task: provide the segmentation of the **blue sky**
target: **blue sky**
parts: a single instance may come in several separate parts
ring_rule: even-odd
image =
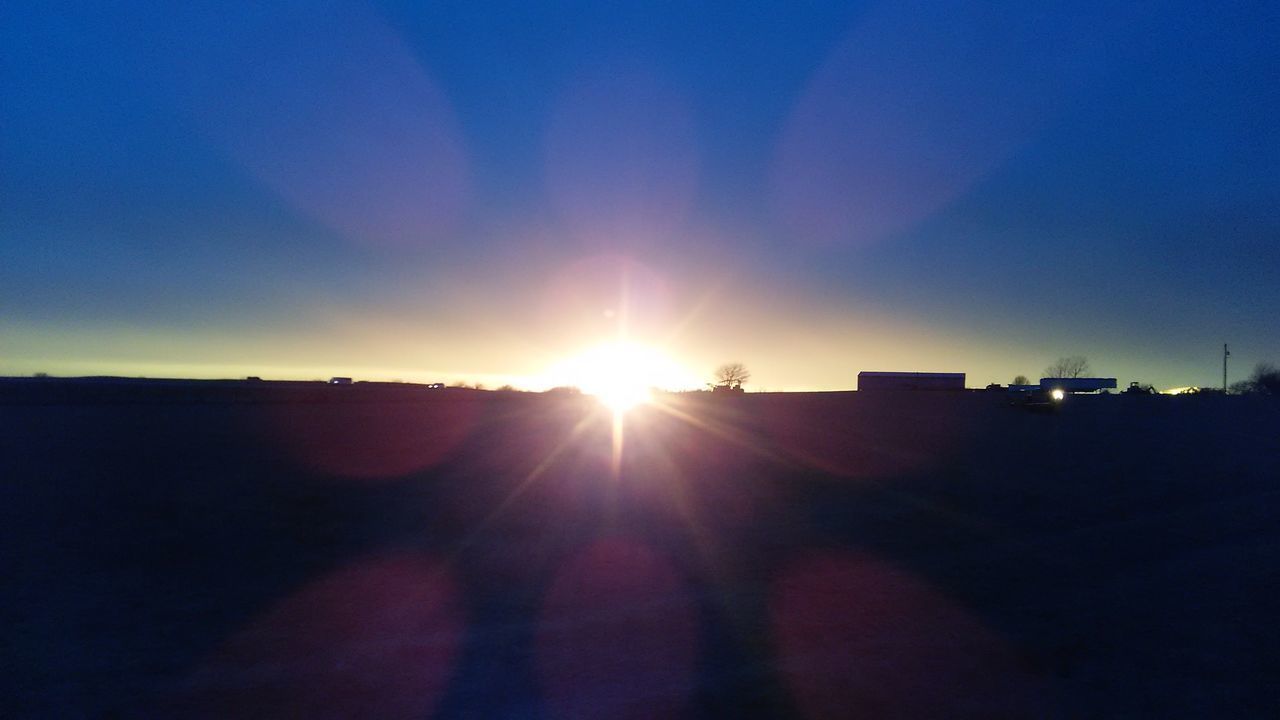
[[[1274,3],[989,3],[975,9],[923,2],[811,3],[263,3],[227,8],[224,3],[13,3],[0,10],[0,304],[0,373],[91,372],[132,374],[531,378],[559,357],[615,333],[625,306],[631,332],[700,371],[730,358],[747,362],[762,388],[849,388],[858,369],[967,370],[971,385],[1033,375],[1060,354],[1088,354],[1097,373],[1171,386],[1216,383],[1221,342],[1232,342],[1237,373],[1259,360],[1279,360],[1280,177],[1278,13]]]

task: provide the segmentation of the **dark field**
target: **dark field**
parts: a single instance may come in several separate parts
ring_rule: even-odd
[[[5,381],[0,389],[0,549],[3,574],[0,714],[9,717],[1005,717],[1271,717],[1280,713],[1276,668],[1280,666],[1280,403],[1248,397],[1075,397],[1049,415],[1011,408],[995,393],[672,396],[668,410],[645,406],[628,415],[621,457],[614,457],[610,418],[588,398],[479,391],[265,384],[118,385]]]

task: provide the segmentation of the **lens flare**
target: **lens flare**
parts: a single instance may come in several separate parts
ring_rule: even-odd
[[[584,393],[593,396],[617,415],[651,401],[655,390],[680,390],[698,387],[699,379],[664,352],[654,347],[627,341],[616,341],[593,347],[556,365],[547,373],[546,382],[548,386],[575,386]]]

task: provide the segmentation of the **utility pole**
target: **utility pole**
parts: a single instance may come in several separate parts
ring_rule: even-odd
[[[1228,386],[1227,383],[1227,368],[1228,358],[1230,355],[1227,344],[1224,343],[1223,348],[1223,393],[1226,394]]]

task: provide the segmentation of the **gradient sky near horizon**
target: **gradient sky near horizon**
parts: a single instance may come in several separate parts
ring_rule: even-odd
[[[1096,374],[1169,386],[1220,384],[1222,342],[1231,343],[1233,380],[1259,361],[1280,361],[1280,5],[1272,2],[925,3],[906,2],[640,3],[309,2],[267,3],[11,2],[0,10],[0,375],[50,374],[458,380],[537,387],[550,366],[619,332],[662,347],[696,374],[733,359],[749,365],[755,389],[850,389],[859,370],[967,371],[971,387],[1039,372],[1059,355],[1087,355]]]

